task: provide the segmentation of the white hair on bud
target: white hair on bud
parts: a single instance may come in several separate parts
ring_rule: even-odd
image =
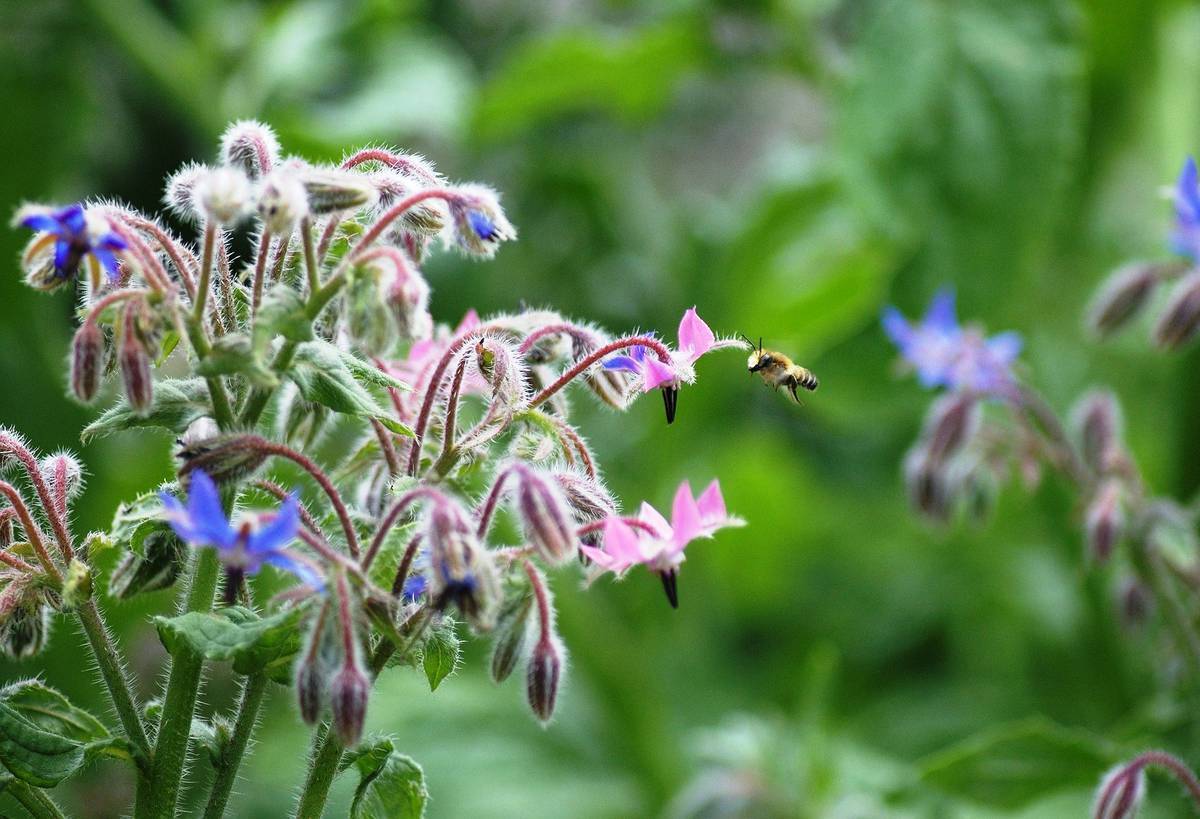
[[[238,221],[245,213],[251,198],[251,189],[248,177],[242,170],[231,167],[209,169],[198,178],[194,190],[194,197],[202,211],[209,220],[221,225],[229,225]]]
[[[194,222],[200,217],[201,212],[196,199],[196,186],[199,181],[211,168],[201,163],[189,162],[168,176],[164,190],[163,201],[171,212],[179,218],[189,222]]]
[[[255,120],[239,120],[228,126],[221,139],[220,156],[221,164],[241,169],[252,179],[256,179],[272,170],[280,158],[280,144],[273,130],[267,125]]]
[[[298,222],[308,214],[308,202],[306,190],[297,173],[289,169],[279,169],[272,172],[263,178],[259,184],[257,195],[257,211],[265,226],[275,235],[283,235],[292,231]]]

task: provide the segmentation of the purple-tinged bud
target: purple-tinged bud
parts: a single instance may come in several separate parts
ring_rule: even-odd
[[[316,217],[356,209],[370,205],[376,200],[377,192],[369,180],[360,174],[336,169],[324,168],[306,168],[299,174],[307,194],[309,211]]]
[[[904,461],[904,476],[910,502],[916,511],[931,519],[941,522],[948,521],[952,510],[953,502],[952,483],[946,471],[941,465],[931,461],[924,447],[918,445],[910,450]]]
[[[492,189],[478,185],[463,185],[454,190],[455,195],[447,201],[454,226],[454,233],[458,247],[468,254],[483,258],[492,258],[501,242],[516,239],[516,232],[505,216],[499,204],[498,195]]]
[[[1085,395],[1078,401],[1071,414],[1072,425],[1078,439],[1083,460],[1096,474],[1103,474],[1110,470],[1121,448],[1121,413],[1119,404],[1114,394],[1106,390],[1093,390]]]
[[[163,199],[169,210],[184,221],[193,222],[202,214],[196,196],[196,189],[199,182],[210,170],[207,166],[193,162],[186,164],[167,178]]]
[[[366,716],[370,684],[356,660],[348,659],[340,671],[334,676],[329,685],[329,691],[333,729],[344,746],[351,747],[357,744],[361,738]]]
[[[518,482],[516,497],[517,508],[524,525],[525,536],[538,555],[550,565],[558,565],[574,557],[579,546],[574,533],[576,525],[567,502],[553,481],[547,475],[522,464],[516,466]]]
[[[581,524],[585,524],[619,514],[619,507],[613,495],[598,479],[574,472],[558,472],[554,477],[568,504]]]
[[[401,215],[388,235],[391,241],[397,242],[410,232],[425,237],[437,236],[446,225],[447,215],[444,203],[440,199],[427,199],[408,209]],[[409,176],[389,169],[371,174],[368,178],[376,188],[379,196],[374,210],[381,214],[400,202],[423,189],[425,185]]]
[[[0,594],[0,652],[13,659],[23,659],[37,654],[44,648],[50,625],[49,611],[43,602],[41,592],[31,583],[13,579]]]
[[[1136,762],[1132,764],[1123,764],[1110,769],[1104,776],[1097,790],[1092,813],[1093,819],[1134,819],[1139,811],[1146,789],[1144,767]]]
[[[527,666],[527,701],[536,718],[545,725],[552,717],[555,709],[565,656],[565,650],[556,634],[543,634],[535,646]]]
[[[1153,599],[1146,587],[1134,576],[1126,576],[1122,580],[1117,590],[1117,601],[1121,624],[1126,628],[1131,630],[1139,628],[1147,622],[1153,609]]]
[[[325,676],[318,662],[310,657],[306,657],[298,666],[296,676],[296,688],[299,711],[304,722],[309,725],[315,725],[320,716],[325,694]]]
[[[498,403],[503,407],[512,407],[522,403],[526,397],[526,369],[523,361],[514,345],[497,337],[487,337],[480,340],[475,347],[475,361],[480,374],[491,387],[493,401]]]
[[[308,203],[306,190],[297,174],[289,170],[278,170],[267,175],[260,184],[257,199],[257,211],[265,227],[275,236],[285,236],[292,232],[298,224],[308,213]]]
[[[1160,263],[1134,262],[1122,266],[1108,276],[1098,290],[1087,311],[1087,325],[1101,338],[1107,337],[1119,330],[1140,313],[1156,287],[1162,279],[1164,265]]]
[[[81,401],[86,403],[93,400],[98,390],[104,354],[104,336],[98,325],[90,321],[84,321],[74,336],[71,357],[71,384],[74,395]]]
[[[401,338],[407,340],[416,340],[428,338],[432,332],[433,324],[428,308],[430,289],[424,278],[414,269],[410,268],[405,275],[397,275],[387,293],[387,301],[392,310],[397,330]]]
[[[1107,563],[1122,534],[1124,526],[1124,516],[1121,504],[1121,485],[1118,481],[1110,479],[1103,483],[1088,507],[1085,520],[1086,537],[1089,556],[1097,563]]]
[[[119,363],[128,404],[138,415],[144,415],[150,410],[153,399],[153,386],[150,357],[136,330],[136,306],[132,305],[125,310],[125,319],[118,349]]]
[[[127,551],[110,576],[108,586],[109,594],[118,599],[127,599],[139,594],[171,587],[187,564],[188,552],[186,544],[170,529],[164,526],[143,536],[139,553],[132,550]]]
[[[83,490],[83,469],[78,459],[68,452],[58,452],[40,459],[39,470],[45,483],[50,487],[54,496],[66,502],[74,499]]]
[[[435,608],[441,610],[453,604],[478,631],[489,631],[494,627],[497,611],[502,595],[499,577],[490,554],[479,544],[474,530],[463,511],[449,501],[435,504],[430,513],[426,539],[430,552],[430,567],[429,596]]]
[[[277,137],[268,125],[252,120],[241,120],[230,124],[221,138],[220,158],[223,165],[235,167],[243,172],[251,179],[257,179],[269,173],[280,157],[280,147]]]
[[[1200,326],[1200,270],[1194,270],[1179,281],[1172,290],[1167,304],[1153,330],[1153,338],[1156,344],[1165,349],[1175,349],[1193,338]]]
[[[502,608],[494,634],[490,668],[492,679],[499,684],[509,677],[516,666],[525,656],[530,632],[530,616],[533,606],[533,596],[526,588],[519,594],[508,600]]]
[[[216,484],[237,483],[254,474],[267,459],[268,455],[261,447],[248,445],[251,436],[235,433],[231,434],[218,434],[208,438],[181,441],[175,457],[181,462],[179,474],[182,480],[198,469],[206,473]]]
[[[251,200],[251,188],[248,178],[242,170],[228,167],[204,170],[196,181],[193,195],[201,211],[208,220],[216,224],[226,226],[234,224],[244,216]]]
[[[964,392],[956,392],[942,396],[932,404],[926,419],[923,435],[928,458],[932,464],[942,464],[957,454],[974,433],[978,426],[980,413],[978,401],[974,395]]]

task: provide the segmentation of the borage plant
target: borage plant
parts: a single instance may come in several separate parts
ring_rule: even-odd
[[[34,656],[60,612],[79,620],[119,721],[109,727],[37,679],[14,684],[0,692],[0,759],[9,791],[36,817],[62,815],[46,792],[99,754],[120,757],[134,766],[136,817],[173,817],[185,782],[210,781],[204,816],[222,816],[265,696],[273,683],[293,684],[300,716],[316,728],[296,815],[319,817],[338,771],[359,772],[353,816],[421,815],[426,797],[420,769],[387,738],[362,740],[372,681],[389,666],[421,668],[434,689],[458,664],[460,624],[492,640],[491,675],[499,683],[523,665],[530,709],[543,723],[553,716],[567,653],[556,631],[549,577],[575,567],[588,579],[642,565],[660,577],[672,607],[678,604],[677,576],[687,543],[741,522],[728,514],[715,480],[697,499],[685,481],[674,497],[670,520],[648,505],[626,517],[604,484],[596,458],[568,415],[562,391],[576,381],[619,411],[644,392],[661,391],[670,423],[700,355],[739,342],[717,339],[693,308],[682,316],[677,350],[648,333],[618,336],[541,309],[481,319],[471,312],[453,329],[433,325],[420,264],[438,237],[472,257],[487,258],[516,235],[491,189],[447,183],[423,158],[378,148],[360,149],[335,168],[282,156],[270,128],[243,121],[227,129],[216,166],[188,165],[168,179],[165,199],[175,217],[197,227],[197,247],[180,240],[159,219],[106,200],[60,207],[25,205],[14,221],[35,232],[20,260],[28,283],[37,289],[78,292],[80,322],[71,353],[70,390],[85,403],[105,394],[110,375],[124,394],[82,433],[85,440],[134,428],[164,428],[178,436],[178,479],[121,505],[110,530],[75,539],[68,520],[82,470],[69,453],[40,457],[16,432],[0,431],[0,453],[19,469],[25,488],[0,481],[7,504],[0,512],[0,643],[11,657]],[[178,583],[184,588],[181,613],[154,619],[171,664],[160,700],[139,704],[100,605]],[[235,714],[199,715],[198,695],[211,662],[229,662],[243,680]],[[308,454],[333,425],[359,431],[354,445],[325,467]],[[106,596],[93,592],[93,558],[103,549],[121,550]],[[256,599],[254,578],[267,566],[295,581],[271,599]],[[313,485],[306,502],[269,475],[280,461]],[[496,529],[521,532],[516,544],[500,544]],[[252,248],[245,265],[231,251],[236,242]],[[515,525],[492,527],[500,515]]]

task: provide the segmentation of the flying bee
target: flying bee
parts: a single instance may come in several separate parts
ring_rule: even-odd
[[[777,389],[782,386],[787,388],[798,403],[797,387],[802,387],[810,391],[815,391],[819,383],[817,377],[808,369],[792,362],[789,357],[779,352],[764,349],[760,338],[757,348],[752,351],[747,361],[749,373],[759,373],[765,383]],[[753,343],[743,335],[742,338],[753,347]]]

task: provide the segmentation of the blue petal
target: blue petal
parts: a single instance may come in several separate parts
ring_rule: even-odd
[[[887,307],[881,317],[881,324],[889,339],[902,351],[908,347],[913,337],[913,330],[906,318],[894,307]]]
[[[1018,333],[1010,331],[997,334],[987,340],[987,347],[998,363],[1006,365],[1012,363],[1017,357],[1022,349],[1023,343],[1022,339]]]
[[[427,578],[421,574],[413,574],[408,577],[405,582],[402,589],[402,597],[405,602],[415,602],[426,593],[428,582]]]
[[[68,240],[60,238],[55,245],[55,268],[62,276],[67,276],[75,272],[68,269],[72,253],[72,245]]]
[[[104,248],[112,250],[123,250],[128,248],[128,244],[122,237],[115,233],[110,232],[103,235],[93,246],[99,248]]]
[[[628,356],[620,355],[609,357],[604,361],[602,365],[604,369],[612,371],[626,371],[636,373],[640,373],[643,368],[639,362]]]
[[[467,211],[467,217],[472,229],[480,239],[487,241],[495,239],[497,231],[493,222],[483,212],[473,209]]]
[[[250,535],[247,550],[252,554],[264,554],[279,551],[295,539],[299,522],[298,501],[294,492],[284,502],[273,520]]]
[[[53,215],[55,220],[64,228],[71,233],[76,235],[83,234],[86,230],[86,220],[83,209],[80,205],[76,204],[62,209]]]
[[[119,276],[119,266],[118,261],[112,251],[106,248],[98,247],[93,249],[92,254],[106,270],[110,281],[116,281]]]
[[[294,558],[285,552],[275,551],[263,556],[262,561],[292,574],[308,585],[319,591],[324,590],[324,579],[314,568],[305,562]]]
[[[195,470],[191,475],[189,494],[188,513],[198,536],[202,537],[204,541],[220,548],[228,548],[233,546],[237,539],[237,533],[230,525],[224,513],[216,486],[203,470]]]
[[[1179,220],[1186,225],[1195,225],[1200,218],[1200,186],[1198,182],[1197,166],[1193,157],[1189,155],[1186,159],[1177,182],[1176,193],[1176,213]]]
[[[191,518],[179,500],[169,493],[160,491],[158,495],[167,514],[167,520],[170,526],[181,539],[187,542],[196,542],[198,539],[196,530],[191,524]]]
[[[62,228],[58,221],[48,214],[35,214],[24,219],[19,223],[24,227],[37,231],[57,233],[61,232]]]
[[[953,289],[945,288],[936,293],[923,320],[923,325],[928,328],[947,333],[958,331],[958,325],[955,313],[955,295]]]

